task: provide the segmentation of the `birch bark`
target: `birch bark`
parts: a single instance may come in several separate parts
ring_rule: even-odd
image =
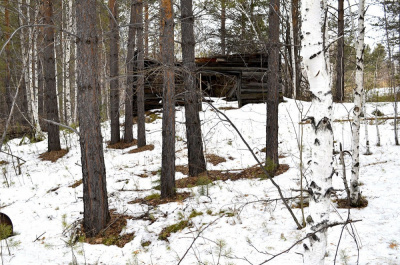
[[[332,150],[333,140],[333,134],[331,124],[332,98],[331,85],[331,74],[329,70],[329,66],[328,55],[324,46],[325,41],[323,38],[325,35],[322,29],[324,25],[323,15],[324,11],[319,1],[310,0],[302,1],[302,33],[303,37],[301,54],[310,85],[310,91],[312,95],[312,107],[310,111],[310,119],[314,130],[310,136],[313,142],[312,153],[312,158],[310,166],[309,192],[310,198],[309,215],[306,219],[307,223],[307,233],[311,233],[324,227],[329,223],[330,203],[330,194],[332,190],[332,180],[333,170],[332,166],[333,158]],[[308,242],[303,245],[305,250],[304,259],[304,264],[324,264],[324,260],[326,252],[327,236],[327,230],[323,229],[311,237]]]
[[[364,0],[360,0],[359,3],[358,34],[357,41],[356,64],[356,86],[354,92],[354,105],[353,112],[352,135],[352,145],[353,151],[352,158],[353,156],[352,167],[350,185],[350,190],[351,202],[352,206],[359,206],[361,198],[361,194],[359,184],[359,170],[360,164],[359,157],[360,149],[359,151],[360,133],[360,122],[362,110],[363,110],[362,101],[364,90],[363,86],[364,52],[364,33],[365,35],[364,18],[365,13],[364,10]]]

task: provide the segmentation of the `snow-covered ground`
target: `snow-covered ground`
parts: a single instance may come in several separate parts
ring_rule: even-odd
[[[9,251],[5,241],[1,242],[3,264],[68,264],[73,262],[73,252],[79,264],[177,264],[188,249],[200,230],[204,229],[180,264],[258,264],[285,250],[305,235],[305,231],[298,230],[287,210],[278,199],[278,193],[269,180],[247,179],[235,181],[217,181],[209,185],[209,196],[204,196],[198,187],[184,189],[193,195],[182,203],[175,202],[161,205],[149,211],[156,221],[128,220],[124,233],[135,232],[135,238],[123,247],[77,243],[72,247],[68,246],[69,232],[63,233],[66,227],[83,217],[82,184],[76,188],[68,187],[81,178],[79,141],[76,135],[61,133],[62,145],[70,148],[69,153],[55,163],[41,161],[38,156],[47,150],[47,141],[20,145],[21,139],[14,139],[8,143],[8,150],[27,161],[21,168],[22,174],[16,175],[11,157],[0,153],[0,159],[11,163],[1,166],[0,211],[10,216],[13,222],[15,235],[7,240]],[[361,190],[369,202],[368,208],[351,210],[352,220],[363,220],[354,224],[359,249],[347,229],[343,232],[335,264],[355,264],[359,253],[359,264],[400,264],[400,210],[398,199],[400,192],[400,147],[394,145],[393,120],[387,120],[380,125],[382,147],[376,147],[376,129],[373,121],[368,125],[372,156],[361,155]],[[146,125],[148,143],[155,146],[154,150],[129,155],[126,150],[107,149],[105,142],[110,139],[108,122],[102,124],[110,208],[129,215],[138,216],[148,210],[147,205],[127,203],[158,191],[151,189],[158,177],[149,173],[161,169],[161,118]],[[255,162],[243,143],[230,125],[222,121],[205,102],[201,114],[206,153],[225,157],[228,161],[215,166],[208,162],[208,169],[233,170],[253,166]],[[280,164],[287,164],[291,167],[287,172],[275,178],[287,198],[297,196],[299,187],[299,152],[297,142],[299,134],[299,118],[298,105],[289,99],[279,107],[279,152],[285,157],[280,160]],[[236,125],[261,160],[265,158],[261,149],[265,147],[266,104],[251,104],[239,109],[223,110]],[[177,107],[176,154],[176,165],[186,165],[187,157],[183,108]],[[167,241],[158,240],[158,235],[164,227],[188,219],[193,209],[204,214],[191,218],[193,225],[171,235]],[[267,264],[302,264],[303,244],[297,244],[290,251],[275,258]],[[351,150],[350,125],[348,121],[334,122],[336,146],[340,141],[346,150]],[[326,264],[333,264],[342,227],[338,226],[329,230]],[[352,104],[336,104],[333,111],[334,119],[347,119]],[[311,145],[307,138],[310,125],[304,125],[304,162],[308,161],[311,154]],[[331,220],[347,219],[347,209],[335,209],[336,204],[332,203]],[[334,165],[340,174],[334,177],[334,189],[343,189],[341,174],[342,166],[336,158]],[[393,104],[379,103],[379,108],[386,116],[393,116]],[[236,107],[237,103],[213,99],[217,107]],[[363,127],[361,131],[361,151],[365,152],[365,132]],[[368,115],[375,109],[376,104],[367,104]],[[347,156],[346,164],[349,178],[351,161]],[[301,209],[293,208],[295,215],[301,219]],[[310,103],[302,103],[305,117]],[[337,196],[344,199],[345,193],[338,190]],[[182,173],[176,172],[176,179],[185,177]],[[150,178],[139,178],[146,171]]]

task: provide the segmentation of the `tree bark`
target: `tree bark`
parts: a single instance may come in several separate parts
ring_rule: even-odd
[[[188,154],[189,176],[196,176],[206,171],[206,164],[204,156],[203,147],[201,128],[201,124],[198,110],[200,109],[199,92],[196,88],[196,77],[195,72],[196,68],[195,61],[195,46],[194,27],[193,4],[192,0],[181,0],[181,12],[182,16],[181,20],[182,48],[183,65],[184,85],[186,89],[185,96],[185,110],[186,130],[188,149]]]
[[[145,15],[144,24],[144,57],[147,58],[148,58],[149,54],[149,22],[150,24],[149,17],[149,4],[150,3],[146,2],[144,4],[144,17]]]
[[[268,66],[269,69],[268,74],[268,83],[269,91],[267,97],[267,115],[266,138],[266,165],[273,173],[279,165],[278,150],[278,116],[279,94],[279,38],[280,16],[279,18],[280,10],[280,0],[271,0],[269,14],[269,43]]]
[[[133,141],[133,99],[134,79],[133,74],[134,76],[134,63],[135,59],[134,57],[135,43],[136,33],[134,24],[136,23],[136,6],[134,3],[135,0],[131,0],[130,21],[128,36],[127,53],[126,63],[127,71],[126,69],[127,78],[127,82],[125,100],[125,113],[124,136],[124,141],[128,143]]]
[[[169,198],[174,197],[176,193],[175,188],[175,104],[174,61],[174,30],[173,9],[172,0],[161,0],[161,54],[163,66],[163,109],[162,132],[162,158],[161,181],[161,198]]]
[[[342,102],[344,97],[344,0],[338,0],[338,29],[337,52],[337,59],[336,72],[337,76],[336,83],[336,98],[335,96],[336,102]]]
[[[76,13],[77,23],[77,33],[78,37],[77,44],[77,65],[78,77],[77,81],[78,89],[78,115],[80,127],[80,139],[83,181],[84,221],[84,228],[87,236],[94,236],[105,227],[110,219],[108,207],[108,202],[106,182],[106,173],[104,161],[100,120],[100,89],[98,73],[98,39],[96,26],[97,18],[97,9],[96,0],[89,0],[85,1],[77,1]]]
[[[351,202],[352,206],[359,206],[361,201],[361,193],[359,183],[359,177],[360,163],[359,159],[360,153],[359,147],[360,143],[360,126],[361,114],[363,110],[363,105],[362,103],[364,91],[363,83],[364,65],[364,34],[365,36],[364,17],[365,14],[364,9],[364,0],[359,0],[358,36],[357,41],[356,64],[356,86],[354,92],[354,105],[353,112],[352,135],[352,159],[352,167],[350,185]]]
[[[111,11],[112,15],[110,13],[110,52],[109,56],[110,64],[109,62],[110,72],[110,109],[111,131],[111,137],[110,144],[114,144],[120,141],[119,116],[119,78],[118,80],[119,72],[119,30],[117,22],[118,20],[118,4],[116,0],[109,0],[108,4]]]
[[[143,29],[144,31],[143,22],[143,0],[137,0],[137,7],[136,9],[137,19],[137,70],[137,118],[138,116],[137,123],[138,147],[142,147],[146,145],[145,117],[144,86],[144,60]]]
[[[55,60],[54,56],[55,52],[54,47],[54,27],[44,27],[43,31],[44,37],[43,67],[43,71],[45,86],[45,99],[46,115],[46,119],[59,123],[58,107],[57,100],[57,94]],[[48,136],[48,152],[53,151],[57,151],[61,150],[61,147],[59,133],[59,126],[51,123],[47,124]],[[43,20],[44,24],[50,25],[54,25],[53,18],[53,1],[49,0],[42,0],[43,8]]]
[[[313,145],[312,159],[310,163],[310,168],[309,185],[308,189],[310,197],[309,211],[310,215],[306,218],[307,224],[307,233],[311,233],[329,224],[330,202],[330,197],[332,189],[332,177],[334,172],[332,167],[333,159],[332,149],[333,141],[333,133],[331,123],[332,101],[331,82],[331,76],[329,68],[328,54],[323,44],[326,43],[323,37],[326,36],[323,28],[324,22],[322,19],[325,13],[326,5],[326,1],[324,1],[324,9],[319,1],[309,0],[304,0],[301,5],[302,21],[302,35],[304,36],[301,53],[304,65],[310,85],[310,90],[312,97],[312,107],[309,113],[309,118],[313,127],[312,134],[309,136]],[[327,230],[324,229],[308,239],[310,240],[303,244],[304,250],[304,264],[324,264],[327,242]]]

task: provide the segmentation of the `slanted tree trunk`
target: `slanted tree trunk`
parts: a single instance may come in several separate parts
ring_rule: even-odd
[[[163,108],[162,131],[162,158],[161,181],[161,198],[170,198],[176,195],[175,186],[175,104],[174,57],[174,30],[173,9],[172,0],[161,0],[161,54],[164,74],[163,79]]]
[[[278,118],[279,92],[279,37],[280,17],[279,19],[280,11],[280,0],[270,0],[269,21],[269,44],[268,67],[269,68],[268,75],[268,83],[269,91],[267,97],[267,115],[266,138],[266,164],[270,171],[275,171],[279,165],[278,150]]]
[[[137,26],[138,24],[137,31],[137,117],[138,117],[137,121],[137,125],[138,133],[137,131],[138,143],[138,147],[142,147],[146,145],[145,117],[144,87],[144,60],[143,29],[144,31],[143,22],[143,0],[137,0],[137,6],[136,10],[137,18]]]
[[[57,94],[55,61],[54,54],[55,56],[54,43],[54,27],[44,27],[43,32],[44,41],[43,64],[43,71],[45,87],[45,99],[46,115],[47,119],[55,122],[59,123],[58,107],[57,100]],[[59,133],[59,126],[52,123],[47,124],[48,138],[48,152],[53,151],[57,151],[61,150],[60,140]],[[42,0],[43,8],[43,20],[44,24],[50,25],[54,25],[53,18],[53,1],[49,0]]]
[[[364,60],[364,37],[365,35],[364,18],[365,13],[364,8],[364,0],[360,0],[359,3],[358,30],[357,44],[356,61],[356,86],[354,92],[354,105],[353,112],[352,135],[352,159],[352,172],[350,184],[350,188],[351,204],[356,207],[360,205],[361,199],[361,193],[359,183],[359,175],[360,163],[359,159],[360,153],[359,147],[360,143],[360,126],[361,114],[363,109],[362,100],[364,92],[363,80]],[[366,117],[365,112],[363,117]]]
[[[336,102],[341,102],[343,101],[344,93],[344,0],[338,0],[338,29],[337,52],[337,59],[336,72],[337,76],[336,83],[336,91],[335,98]]]
[[[104,161],[100,120],[100,89],[98,67],[98,39],[96,26],[97,18],[97,7],[96,0],[89,0],[85,1],[77,1],[76,11],[77,25],[77,64],[78,78],[77,82],[78,86],[78,114],[80,129],[80,137],[81,155],[83,179],[84,225],[85,232],[87,236],[94,236],[105,227],[110,219],[106,183],[106,173]]]
[[[182,48],[184,84],[186,89],[185,98],[185,119],[188,150],[188,154],[189,176],[197,176],[201,173],[206,171],[206,164],[204,156],[202,139],[200,118],[198,110],[200,109],[199,102],[199,92],[196,88],[196,77],[195,72],[196,68],[195,63],[195,46],[194,27],[193,4],[192,0],[181,0],[181,12],[182,16],[181,20]]]
[[[109,0],[108,4],[111,11],[112,15],[110,13],[110,53],[109,57],[110,77],[110,109],[111,131],[111,137],[110,144],[114,144],[120,141],[119,116],[119,78],[118,80],[119,72],[119,30],[117,22],[118,20],[118,4],[116,0]]]
[[[125,100],[125,112],[124,135],[124,141],[128,143],[133,141],[133,98],[134,76],[133,78],[134,72],[134,65],[135,57],[134,59],[135,41],[136,33],[134,24],[136,23],[136,6],[134,3],[135,0],[131,0],[130,21],[128,36],[127,52],[126,65],[127,69],[126,72],[127,76],[127,80]]]
[[[301,54],[310,85],[310,91],[312,95],[312,108],[310,109],[309,116],[313,128],[310,138],[313,144],[312,159],[310,163],[309,187],[308,187],[310,199],[309,210],[310,215],[306,218],[307,224],[307,233],[311,233],[324,227],[329,224],[330,202],[330,195],[332,190],[333,160],[332,148],[333,142],[333,133],[331,125],[332,98],[331,87],[331,75],[329,69],[328,55],[324,46],[325,40],[323,37],[325,34],[322,30],[324,23],[322,19],[326,6],[326,1],[323,9],[319,1],[309,0],[304,0],[301,5],[302,23],[302,33],[303,37]],[[324,264],[324,259],[326,254],[327,238],[327,229],[323,229],[308,239],[310,240],[304,243],[304,264]]]

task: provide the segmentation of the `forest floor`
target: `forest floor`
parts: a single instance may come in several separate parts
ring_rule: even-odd
[[[255,166],[256,162],[231,125],[225,121],[205,102],[200,113],[209,174],[193,180],[187,180],[187,153],[183,107],[177,107],[176,120],[176,173],[178,197],[174,200],[160,200],[158,190],[161,161],[161,113],[149,114],[146,125],[148,147],[140,151],[135,144],[122,150],[106,147],[110,137],[109,122],[102,123],[109,203],[113,221],[102,234],[95,238],[84,238],[79,228],[83,215],[80,149],[77,135],[66,131],[61,132],[62,146],[69,151],[48,156],[55,162],[44,160],[39,156],[47,151],[47,141],[29,144],[28,140],[15,139],[7,142],[6,151],[27,161],[18,160],[5,154],[0,154],[1,181],[0,190],[0,211],[11,217],[14,227],[14,235],[1,243],[1,264],[149,264],[259,264],[283,252],[266,264],[302,264],[303,247],[300,241],[306,234],[305,229],[297,230],[295,223],[279,198],[277,190]],[[329,229],[326,264],[356,264],[383,264],[400,264],[400,209],[398,199],[400,192],[400,146],[394,146],[393,120],[380,120],[381,147],[375,146],[377,136],[375,122],[367,121],[372,155],[361,155],[361,190],[368,202],[367,208],[351,210],[351,219],[360,221],[343,229],[340,225]],[[303,126],[303,160],[306,166],[310,158],[313,139],[307,139],[312,126],[298,124],[301,119],[298,109],[301,104],[305,117],[311,104],[288,99],[279,105],[279,148],[281,171],[274,179],[281,187],[297,218],[301,220],[302,214],[298,207],[300,182],[298,137]],[[265,154],[261,150],[265,148],[266,104],[253,104],[237,109],[237,102],[227,102],[213,97],[215,105],[232,120],[261,161],[265,161]],[[341,142],[346,150],[351,150],[350,122],[346,121],[353,104],[334,104],[333,118],[342,121],[333,123],[336,152]],[[336,200],[346,196],[342,179],[342,166],[336,154],[333,165],[339,174],[332,177],[336,195],[332,197],[331,220],[340,222],[347,219],[348,210],[337,208]],[[367,103],[367,113],[370,118],[376,106],[387,116],[393,116],[393,103]],[[363,123],[361,133],[361,152],[365,152],[365,132]],[[351,158],[346,155],[345,162],[348,179],[350,176]]]

